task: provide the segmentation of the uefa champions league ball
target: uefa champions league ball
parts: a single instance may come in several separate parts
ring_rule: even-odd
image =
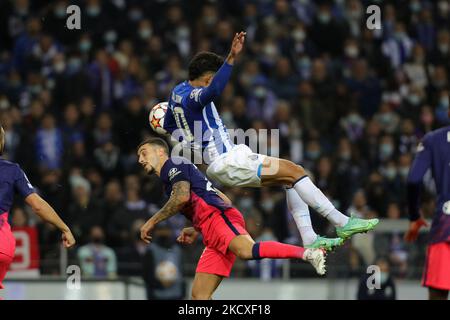
[[[164,118],[167,111],[168,106],[168,102],[162,102],[157,104],[150,110],[149,117],[149,124],[153,131],[160,135],[166,135],[167,131],[163,128],[164,124]]]

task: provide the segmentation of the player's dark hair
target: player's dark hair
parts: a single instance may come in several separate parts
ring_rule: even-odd
[[[5,133],[3,128],[0,124],[0,157],[3,154],[5,142]]]
[[[195,55],[190,62],[188,68],[188,74],[189,80],[193,80],[197,79],[203,75],[208,72],[217,72],[225,60],[220,56],[212,52],[200,52]]]
[[[151,137],[153,138],[149,138],[143,141],[138,145],[137,150],[144,145],[148,144],[160,147],[164,149],[167,155],[169,154],[169,149],[168,145],[163,139],[155,137]]]

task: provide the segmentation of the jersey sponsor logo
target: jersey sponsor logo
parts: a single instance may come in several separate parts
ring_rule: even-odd
[[[173,179],[174,177],[180,173],[182,172],[177,170],[179,169],[177,168],[174,168],[170,169],[168,174],[169,178],[169,181]]]
[[[190,98],[196,100],[194,101],[199,102],[199,96],[201,93],[202,89],[194,89],[190,94]]]
[[[443,210],[444,214],[449,215],[450,215],[450,200],[446,202],[443,205]]]

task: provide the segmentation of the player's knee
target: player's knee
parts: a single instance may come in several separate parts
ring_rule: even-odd
[[[247,248],[241,248],[237,250],[236,255],[239,258],[243,260],[249,260],[253,259],[252,250],[251,250]]]
[[[286,166],[287,178],[287,183],[293,184],[291,183],[293,183],[302,177],[306,175],[306,172],[303,167],[292,162],[287,160],[283,160],[285,168]]]

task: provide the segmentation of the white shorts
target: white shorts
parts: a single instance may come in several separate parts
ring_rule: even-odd
[[[211,163],[206,171],[207,177],[211,180],[218,182],[224,186],[251,187],[261,187],[261,179],[260,179],[262,164],[266,156],[264,155],[254,153],[247,145],[241,144],[233,146],[233,149],[226,153],[222,154]]]

